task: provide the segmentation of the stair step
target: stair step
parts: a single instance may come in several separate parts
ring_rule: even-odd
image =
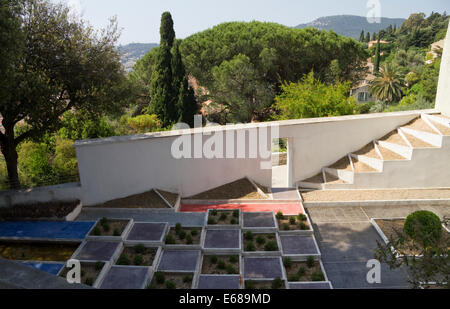
[[[327,172],[328,173],[325,173],[326,180],[326,184],[347,184],[349,183],[345,181],[336,176],[331,174]]]
[[[412,135],[405,132],[404,134],[405,136],[414,148],[438,148]]]
[[[440,131],[442,135],[446,136],[450,136],[450,127],[443,125],[440,123],[436,122],[432,120],[431,121],[436,128]]]
[[[341,170],[353,171],[350,161],[348,157],[349,156],[346,156],[335,163],[331,166],[328,168],[332,169]]]
[[[431,127],[421,118],[417,118],[419,119],[416,119],[404,126],[403,127],[403,128],[410,129],[418,131],[421,131],[433,134],[437,134],[437,132]]]
[[[399,133],[398,131],[393,131],[381,139],[379,140],[381,141],[390,143],[395,144],[401,145],[403,146],[410,147],[407,143]]]
[[[317,184],[321,184],[325,183],[324,179],[323,178],[323,174],[321,171],[320,173],[314,176],[303,181],[302,182]]]
[[[379,171],[364,163],[359,160],[360,159],[354,158],[353,161],[354,169],[355,173],[368,173],[379,172]]]
[[[383,157],[383,160],[386,161],[393,161],[402,160],[406,160],[408,159],[404,157],[399,154],[379,145],[378,148]]]
[[[353,154],[359,156],[364,156],[377,159],[381,159],[379,156],[377,151],[376,151],[374,143],[370,143],[358,151]]]

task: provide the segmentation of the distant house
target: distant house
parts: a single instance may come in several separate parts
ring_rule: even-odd
[[[376,45],[379,42],[376,40],[372,41],[371,40],[368,44],[369,49],[370,48]],[[382,40],[380,40],[380,44],[390,44],[390,42]]]
[[[368,74],[364,80],[357,86],[352,89],[351,92],[351,96],[353,96],[359,104],[365,103],[368,102],[375,100],[374,99],[370,92],[370,84],[375,78],[376,77],[372,74]]]

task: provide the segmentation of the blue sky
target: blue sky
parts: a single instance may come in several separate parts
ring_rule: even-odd
[[[133,42],[158,42],[160,17],[164,11],[170,11],[174,19],[177,37],[184,38],[196,32],[204,30],[223,22],[230,21],[250,21],[254,20],[275,22],[290,26],[308,22],[323,16],[347,14],[366,16],[370,9],[366,6],[372,2],[380,1],[381,17],[394,17],[407,18],[411,13],[422,12],[429,14],[433,11],[442,12],[446,11],[450,12],[450,0],[444,0],[306,0],[165,0],[52,0],[67,2],[96,28],[104,27],[111,16],[117,16],[122,32],[120,43],[125,44]]]

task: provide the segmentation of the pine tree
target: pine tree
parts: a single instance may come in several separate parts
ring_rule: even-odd
[[[381,46],[380,41],[380,37],[378,37],[378,39],[376,51],[374,66],[374,71],[375,73],[379,73],[380,69],[380,52]]]
[[[363,30],[362,29],[360,37],[359,42],[361,42],[361,43],[365,41],[365,31]]]

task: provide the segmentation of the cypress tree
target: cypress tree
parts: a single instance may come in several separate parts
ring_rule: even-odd
[[[377,73],[380,71],[380,52],[381,46],[380,41],[380,37],[378,37],[378,39],[375,58],[374,68],[374,72]]]
[[[365,38],[365,31],[363,30],[362,29],[360,37],[359,42],[364,42]]]
[[[372,39],[370,40],[374,41],[377,40],[377,33],[374,32],[372,35]]]
[[[160,32],[161,39],[156,61],[153,70],[150,91],[151,103],[147,111],[151,114],[156,114],[162,122],[164,126],[168,126],[176,121],[176,105],[177,92],[174,92],[173,86],[172,63],[172,55],[171,50],[175,37],[175,33],[173,27],[173,21],[170,12],[166,12],[162,14]]]
[[[368,43],[370,42],[370,33],[369,31],[366,35],[366,41],[365,39],[366,43]]]

